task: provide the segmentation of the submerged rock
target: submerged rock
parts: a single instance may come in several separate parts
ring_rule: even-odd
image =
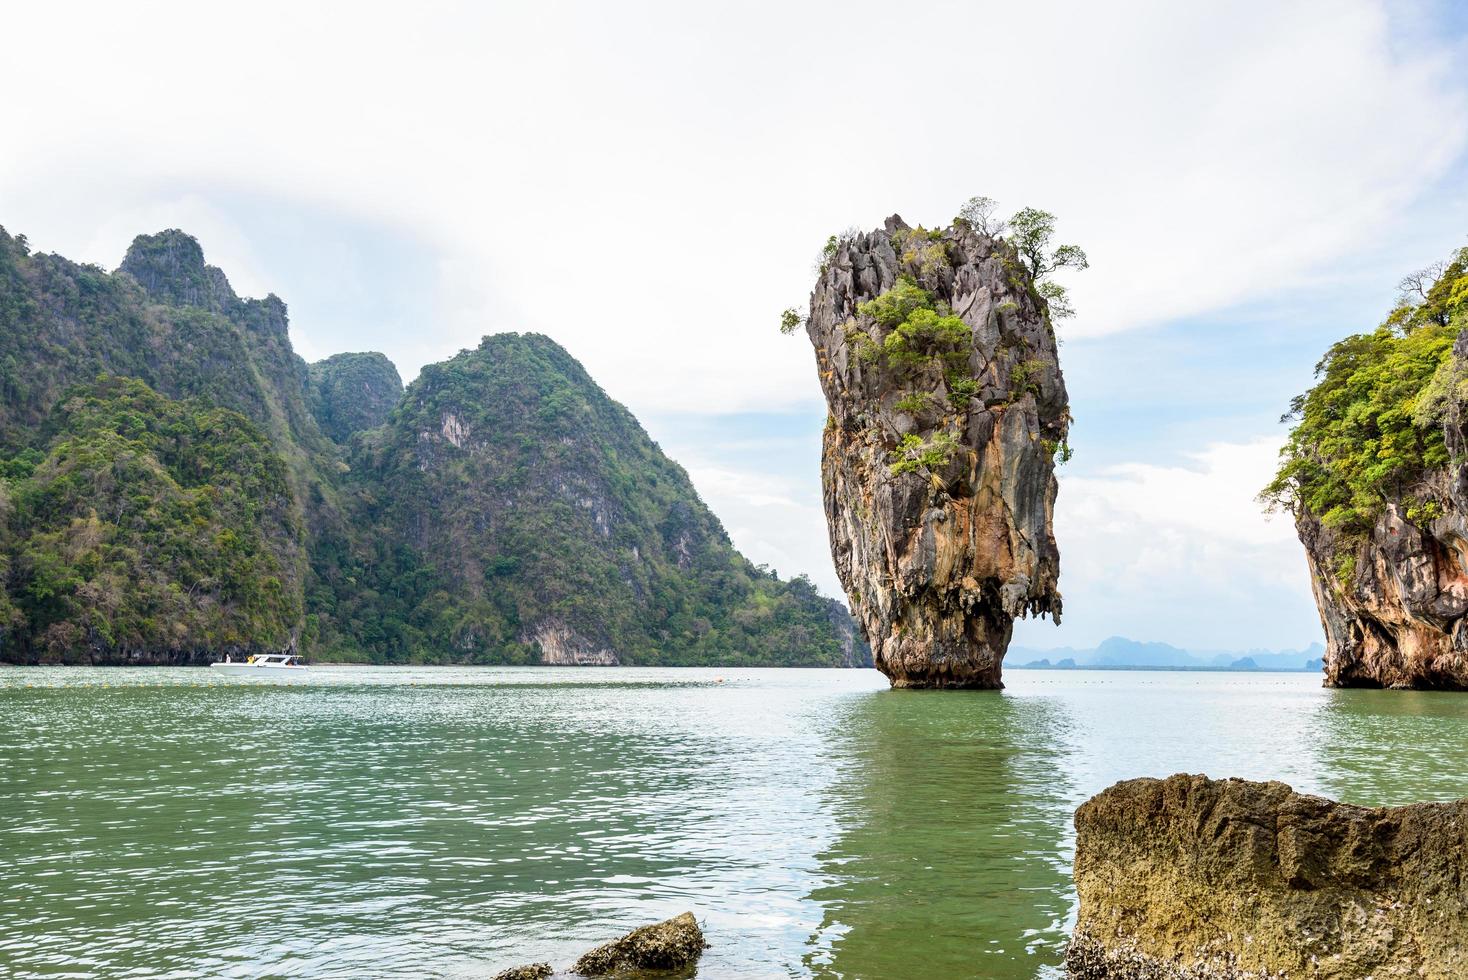
[[[1059,555],[1052,529],[1056,455],[1065,451],[1070,414],[1048,310],[1013,247],[960,221],[940,233],[912,228],[894,215],[881,230],[842,239],[822,267],[806,321],[829,411],[823,446],[824,501],[836,569],[871,645],[874,661],[896,687],[1001,687],[1000,669],[1016,616],[1060,614]]]
[[[626,970],[676,970],[696,962],[707,945],[697,921],[690,911],[661,922],[636,929],[619,939],[595,948],[579,958],[571,968],[572,973],[590,977],[603,976]]]
[[[1119,783],[1089,800],[1076,813],[1077,846],[1074,875],[1080,902],[1079,919],[1066,959],[1072,980],[1273,980],[1280,977],[1333,979],[1410,977],[1444,980],[1468,975],[1468,800],[1387,808],[1359,807],[1296,793],[1285,784],[1177,775],[1164,779],[1138,779]]]

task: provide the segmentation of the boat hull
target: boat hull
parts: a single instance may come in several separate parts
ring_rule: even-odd
[[[211,664],[211,669],[218,673],[230,676],[267,678],[277,679],[285,677],[296,678],[304,678],[310,674],[310,668],[302,666],[267,665],[255,665],[243,663],[216,663]]]

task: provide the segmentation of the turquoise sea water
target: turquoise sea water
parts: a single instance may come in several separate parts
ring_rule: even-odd
[[[0,668],[0,976],[485,977],[510,964],[547,959],[558,965],[635,925],[694,910],[711,940],[700,977],[1055,977],[1073,904],[1069,880],[1073,808],[1117,779],[1182,771],[1284,780],[1299,789],[1366,804],[1468,796],[1468,695],[1322,690],[1315,675],[1009,670],[1006,692],[891,692],[875,671],[318,667],[310,684],[226,682],[200,669]]]

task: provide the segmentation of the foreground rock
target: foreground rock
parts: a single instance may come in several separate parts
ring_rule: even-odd
[[[1000,666],[1017,616],[1060,614],[1059,556],[1052,530],[1055,456],[1065,451],[1070,414],[1048,310],[1012,247],[961,222],[939,233],[912,228],[895,215],[879,231],[847,238],[833,248],[812,295],[807,325],[829,411],[823,449],[824,500],[835,565],[872,648],[875,663],[897,687],[1001,687]]]
[[[1468,975],[1468,801],[1387,808],[1363,808],[1299,794],[1286,785],[1179,775],[1163,780],[1140,779],[1119,783],[1088,801],[1077,811],[1075,877],[1081,912],[1066,960],[1073,980],[1247,980],[1273,978],[1459,978]]]
[[[513,967],[496,974],[493,980],[547,980],[552,977],[554,972],[549,963],[538,963],[521,966]]]
[[[662,922],[638,928],[616,940],[597,947],[581,956],[570,968],[570,974],[588,977],[613,976],[631,971],[680,971],[695,964],[708,944],[692,912],[686,912]],[[555,975],[549,964],[541,963],[511,968],[498,974],[493,980],[541,980]]]

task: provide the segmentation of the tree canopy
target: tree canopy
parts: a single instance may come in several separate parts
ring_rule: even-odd
[[[1374,332],[1349,336],[1333,345],[1317,365],[1315,386],[1293,400],[1283,420],[1293,423],[1276,475],[1260,496],[1268,506],[1316,516],[1327,526],[1351,533],[1365,533],[1390,501],[1404,504],[1409,519],[1429,519],[1442,511],[1430,476],[1450,461],[1444,423],[1454,421],[1463,399],[1463,366],[1451,353],[1468,311],[1468,250],[1459,250],[1450,260],[1403,279],[1401,301]]]

